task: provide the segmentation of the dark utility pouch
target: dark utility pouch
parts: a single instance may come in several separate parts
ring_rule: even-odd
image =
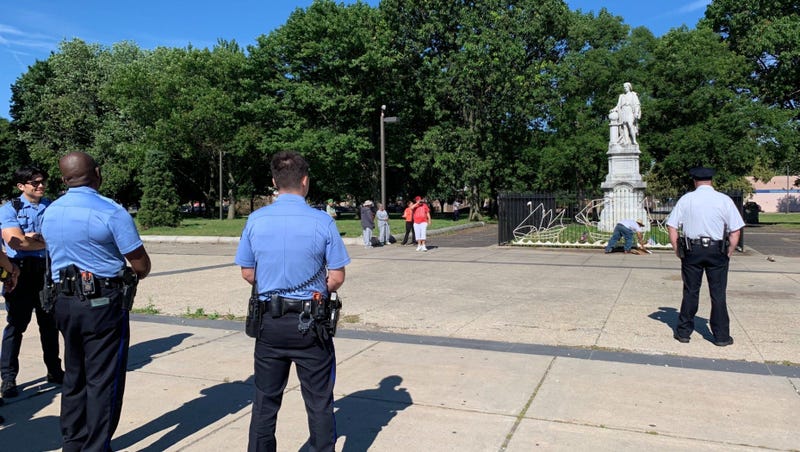
[[[245,322],[245,332],[249,337],[256,338],[258,337],[261,327],[263,313],[265,303],[259,300],[255,284],[254,284],[250,299],[248,301],[248,310]]]

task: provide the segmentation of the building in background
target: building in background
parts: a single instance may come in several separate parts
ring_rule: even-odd
[[[800,187],[798,183],[799,176],[777,176],[768,181],[757,181],[752,177],[747,178],[755,190],[748,200],[756,203],[761,207],[761,211],[769,213],[778,212],[786,212],[788,207],[788,212],[800,212]]]

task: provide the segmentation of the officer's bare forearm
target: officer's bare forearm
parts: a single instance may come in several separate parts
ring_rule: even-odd
[[[679,236],[678,231],[675,227],[668,226],[669,239],[674,251],[675,251],[676,255],[678,254],[678,242]]]
[[[151,272],[151,261],[143,245],[125,256],[130,263],[133,270],[137,275],[140,280],[145,278]]]
[[[255,272],[254,268],[250,267],[242,267],[241,270],[241,274],[243,279],[247,281],[252,286],[255,282]]]
[[[338,290],[344,282],[345,278],[345,268],[341,268],[339,269],[329,269],[327,279],[327,288],[329,293]]]
[[[9,247],[17,251],[37,251],[45,249],[46,245],[40,233],[36,233],[32,232],[28,233],[23,233],[21,229],[17,227],[3,229],[2,234],[3,239]]]
[[[729,238],[728,254],[729,257],[732,256],[739,242],[741,234],[741,229],[739,229],[730,233]]]

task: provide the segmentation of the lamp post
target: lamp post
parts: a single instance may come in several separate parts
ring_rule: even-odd
[[[223,218],[223,179],[222,181],[223,175],[223,152],[224,151],[220,150],[219,157],[219,219],[222,220]]]
[[[386,209],[386,195],[385,166],[385,130],[384,123],[394,123],[398,122],[398,117],[395,116],[391,117],[385,117],[386,105],[381,105],[380,122],[380,146],[381,168],[381,202]]]

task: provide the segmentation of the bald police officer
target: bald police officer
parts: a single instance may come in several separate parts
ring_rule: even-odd
[[[275,202],[252,213],[249,217],[243,231],[235,259],[245,280],[256,288],[259,299],[266,304],[261,326],[256,333],[255,354],[255,393],[249,433],[248,451],[253,452],[273,451],[277,449],[275,434],[277,416],[292,362],[295,364],[308,417],[309,443],[311,451],[333,451],[336,440],[333,406],[333,390],[335,378],[335,356],[332,338],[321,334],[314,328],[304,330],[299,309],[315,298],[315,292],[325,298],[341,286],[345,278],[345,268],[350,259],[333,219],[324,212],[310,207],[305,200],[310,186],[308,164],[298,153],[282,152],[275,155],[271,162],[273,182],[280,192]]]
[[[129,309],[135,287],[134,280],[146,277],[150,271],[151,263],[131,216],[119,204],[97,193],[102,181],[100,169],[92,157],[82,152],[71,152],[60,159],[59,166],[68,191],[49,206],[44,215],[42,230],[51,259],[52,276],[56,290],[54,312],[57,325],[65,340],[65,374],[62,392],[60,421],[64,451],[109,451],[112,437],[119,421],[125,384],[129,342]],[[126,268],[126,258],[132,268]]]
[[[715,171],[708,168],[694,168],[689,172],[694,181],[695,190],[681,197],[667,220],[671,244],[680,258],[683,284],[683,295],[678,323],[674,335],[675,340],[687,344],[694,329],[694,318],[698,309],[700,288],[704,271],[708,280],[711,303],[710,327],[714,337],[713,343],[718,346],[725,346],[733,344],[733,339],[730,335],[728,314],[726,300],[727,277],[730,258],[735,250],[745,223],[730,197],[714,190],[711,181]]]

